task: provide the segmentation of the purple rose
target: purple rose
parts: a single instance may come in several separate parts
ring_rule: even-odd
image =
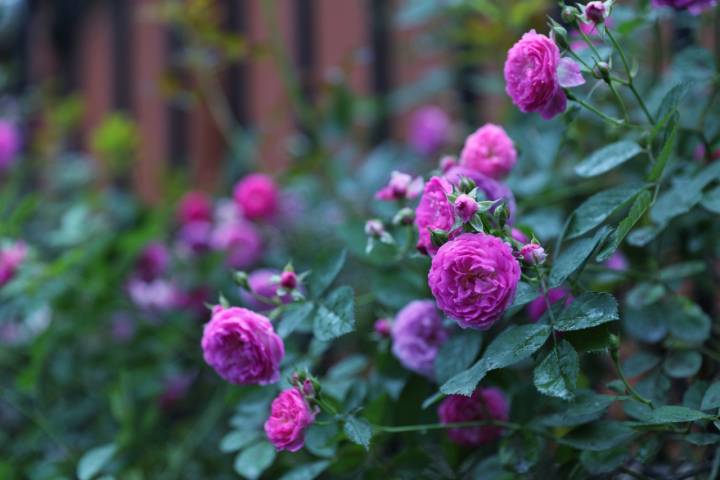
[[[409,143],[418,153],[428,156],[437,152],[448,140],[450,133],[450,120],[447,114],[441,108],[434,106],[426,106],[417,111],[413,116],[410,123],[409,132]]]
[[[225,308],[219,305],[214,307],[211,320],[205,325],[201,343],[204,359],[222,378],[231,383],[246,385],[251,384],[264,385],[276,382],[279,378],[279,366],[284,356],[284,345],[281,339],[275,332],[269,319],[259,314],[243,308],[235,307]]]
[[[10,167],[15,160],[21,148],[21,143],[19,130],[15,124],[6,120],[0,120],[0,173]]]
[[[479,388],[469,397],[458,395],[450,395],[443,400],[438,409],[438,415],[442,424],[490,420],[507,421],[509,417],[509,408],[508,403],[502,391],[496,388]],[[474,447],[498,439],[502,432],[502,427],[494,425],[488,425],[471,428],[452,428],[447,430],[448,435],[452,441],[463,446]]]
[[[260,269],[254,271],[248,275],[248,282],[251,292],[262,298],[257,298],[249,292],[241,290],[240,294],[244,304],[254,310],[261,311],[270,310],[276,306],[268,301],[263,301],[262,297],[270,299],[276,298],[279,285],[279,281],[275,280],[280,278],[281,272],[271,269]],[[283,303],[290,303],[293,299],[289,293],[280,298]]]
[[[388,185],[384,187],[376,193],[375,198],[380,200],[387,201],[395,200],[412,199],[418,196],[423,191],[423,181],[422,177],[417,177],[413,179],[412,175],[397,171],[393,171]]]
[[[136,271],[141,278],[146,281],[150,281],[161,276],[166,272],[170,262],[170,256],[166,246],[159,242],[151,242],[141,252],[136,262]]]
[[[504,198],[509,212],[508,224],[514,223],[516,208],[515,198],[511,190],[504,183],[500,182],[467,167],[459,166],[450,169],[444,176],[451,184],[458,185],[462,177],[467,177],[474,181],[479,190],[483,192],[487,200],[494,201]]]
[[[442,320],[434,303],[430,300],[417,300],[409,303],[398,313],[392,325],[391,333],[393,342],[392,351],[395,356],[408,369],[429,377],[434,377],[434,362],[440,347],[447,339],[448,335],[442,324]]]
[[[489,329],[500,318],[508,305],[512,302],[520,275],[520,267],[509,246],[497,237],[480,233],[465,233],[441,246],[433,259],[428,278],[429,285],[440,309],[455,320],[463,328]]]
[[[523,246],[520,250],[520,256],[527,264],[532,265],[539,265],[544,263],[547,257],[547,254],[542,246],[536,243],[530,243]]]
[[[262,254],[263,246],[262,238],[256,227],[251,223],[242,219],[224,222],[217,225],[212,232],[210,243],[213,249],[225,252],[228,265],[236,269],[247,268],[256,262]]]
[[[541,295],[534,300],[528,305],[527,310],[529,316],[532,322],[537,322],[544,314],[547,310],[547,305],[544,296]],[[569,291],[563,288],[548,289],[547,296],[551,305],[566,297],[565,303],[566,305],[571,304],[574,298]]]
[[[488,123],[478,129],[466,139],[460,158],[460,165],[467,167],[495,179],[501,179],[509,173],[517,161],[517,153],[512,141],[503,128],[494,124]]]
[[[556,44],[548,37],[532,30],[526,34],[509,50],[504,69],[504,75],[506,83],[506,92],[522,112],[539,112],[543,118],[549,119],[565,111],[567,102],[566,95],[563,89],[580,85],[584,83],[578,64],[569,58],[560,58],[560,52]]]
[[[136,277],[129,280],[127,286],[128,295],[134,304],[139,308],[152,311],[167,311],[179,306],[181,301],[181,293],[174,283],[166,279],[158,278],[148,281]]]
[[[439,177],[432,177],[425,185],[422,196],[416,209],[416,214],[415,223],[418,229],[418,233],[419,237],[417,247],[422,253],[433,254],[438,250],[432,243],[430,230],[450,230],[454,223],[454,209],[452,204],[448,200],[447,195],[452,193],[452,186],[446,179]]]
[[[686,10],[695,15],[700,13],[717,5],[717,0],[653,0],[652,2],[654,7],[662,7],[664,6],[671,7],[677,10]]]
[[[304,447],[304,430],[313,423],[315,414],[298,388],[293,387],[283,391],[273,400],[269,417],[263,426],[269,440],[277,450],[286,450],[294,453]]]
[[[455,212],[462,220],[465,223],[469,222],[471,219],[479,209],[479,206],[475,199],[470,196],[466,194],[462,194],[457,197],[454,203]]]
[[[628,270],[629,266],[629,262],[626,256],[622,252],[618,250],[611,255],[604,263],[604,266],[608,268],[613,270],[622,272]]]

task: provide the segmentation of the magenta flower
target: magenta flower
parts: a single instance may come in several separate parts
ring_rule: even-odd
[[[8,283],[15,275],[20,266],[26,258],[28,249],[25,243],[21,241],[17,241],[5,247],[0,248],[0,287]]]
[[[629,263],[627,258],[622,252],[618,250],[611,255],[604,263],[606,267],[613,270],[622,272],[628,270],[629,266]]]
[[[196,191],[189,191],[181,199],[178,205],[177,212],[178,219],[181,225],[184,225],[195,222],[211,222],[213,213],[212,210],[212,202],[208,195],[202,192]]]
[[[462,177],[466,177],[474,181],[477,187],[484,195],[486,199],[492,201],[504,199],[509,212],[508,224],[512,224],[514,222],[516,207],[515,197],[509,187],[502,183],[467,167],[459,166],[450,169],[444,176],[451,184],[458,185]]]
[[[181,252],[188,255],[193,255],[207,251],[210,246],[212,231],[212,227],[211,223],[203,221],[192,221],[181,226],[177,236],[177,243]]]
[[[532,322],[536,322],[544,315],[547,310],[547,305],[544,296],[541,295],[530,303],[527,308],[528,314]],[[565,297],[565,305],[571,304],[574,298],[569,291],[563,288],[548,289],[547,297],[551,304],[553,304]]]
[[[504,69],[507,93],[522,112],[539,112],[543,118],[549,119],[565,111],[567,102],[566,95],[563,89],[577,86],[585,83],[578,64],[569,58],[561,58],[557,45],[548,37],[532,30],[526,34],[509,50]]]
[[[254,310],[262,311],[269,310],[276,306],[271,302],[263,300],[263,298],[271,299],[276,298],[279,285],[279,279],[281,274],[278,270],[268,269],[260,269],[254,271],[248,275],[248,283],[251,291],[255,296],[245,290],[241,290],[240,294],[244,304]],[[279,299],[286,304],[292,302],[292,296],[288,293]]]
[[[270,219],[277,213],[279,202],[279,189],[275,182],[270,176],[258,173],[254,173],[246,176],[237,183],[234,188],[234,198],[236,203],[246,218],[250,220],[263,219]]]
[[[375,321],[373,328],[376,333],[382,337],[390,337],[392,329],[392,324],[390,320],[385,318],[382,318]]]
[[[519,229],[517,228],[512,228],[511,231],[511,235],[513,239],[523,244],[528,243],[529,239],[525,233]]]
[[[269,319],[264,316],[244,308],[234,307],[226,308],[219,305],[214,307],[211,320],[205,325],[201,343],[204,359],[222,378],[231,383],[246,385],[252,384],[263,385],[274,383],[279,379],[279,366],[284,356],[284,346],[282,340],[275,332]]]
[[[475,199],[470,196],[466,194],[462,194],[457,197],[454,203],[455,212],[461,219],[465,223],[469,222],[472,217],[479,210],[479,206]]]
[[[225,252],[228,265],[236,269],[246,268],[254,264],[259,259],[262,254],[263,248],[263,241],[261,236],[256,227],[251,223],[243,219],[225,222],[217,225],[212,232],[210,240],[210,245],[213,249]]]
[[[170,256],[166,246],[159,242],[151,242],[141,252],[136,262],[136,271],[141,278],[146,281],[150,281],[161,276],[167,271],[170,261]]]
[[[499,238],[481,233],[465,233],[443,245],[433,259],[428,277],[429,286],[439,308],[455,320],[463,328],[487,329],[500,319],[506,308],[513,300],[520,275],[520,267],[512,252],[511,248]]]
[[[460,156],[460,165],[479,172],[494,179],[501,179],[509,173],[517,161],[517,153],[512,141],[503,128],[494,124],[488,123],[478,129],[466,139],[465,144]]]
[[[304,430],[313,423],[315,415],[301,392],[297,388],[293,387],[283,391],[273,400],[269,417],[265,423],[264,427],[267,437],[277,450],[286,450],[294,453],[304,447]]]
[[[654,7],[662,7],[664,6],[671,7],[677,10],[686,10],[695,15],[699,14],[706,10],[711,8],[717,5],[717,0],[651,0]]]
[[[584,9],[584,13],[586,20],[594,24],[599,24],[604,22],[609,12],[604,2],[600,1],[592,1],[585,5]]]
[[[412,199],[418,196],[423,191],[423,181],[422,177],[417,177],[413,179],[411,175],[397,171],[393,171],[388,185],[384,187],[376,193],[375,198],[381,200],[388,201],[397,200]]]
[[[447,114],[441,108],[434,106],[426,106],[417,111],[413,116],[410,123],[409,132],[409,143],[418,153],[428,156],[435,153],[448,141],[450,134],[450,120]]]
[[[502,391],[496,388],[479,388],[469,397],[458,395],[450,395],[443,400],[438,409],[438,415],[442,424],[490,420],[507,421],[509,417],[509,408],[508,403]],[[494,425],[466,428],[452,428],[447,430],[449,438],[455,443],[469,447],[475,447],[498,439],[502,432],[502,427]]]
[[[426,184],[422,196],[416,209],[415,222],[418,229],[418,233],[419,237],[417,247],[421,252],[432,255],[437,251],[437,247],[432,244],[430,231],[435,229],[449,231],[454,223],[454,208],[446,196],[452,192],[452,185],[446,180],[440,177],[432,177]]]
[[[134,277],[129,280],[127,286],[128,295],[133,303],[141,309],[160,312],[167,311],[179,306],[181,299],[181,294],[179,290],[173,282],[169,280],[161,278],[157,278],[149,281],[144,280],[138,277]]]
[[[0,173],[10,167],[17,157],[21,147],[21,142],[20,133],[17,126],[12,122],[5,120],[0,120]]]
[[[396,358],[408,369],[429,377],[434,377],[434,362],[440,347],[447,340],[448,335],[442,324],[442,319],[434,303],[430,300],[417,300],[409,303],[398,313],[392,325],[391,335],[393,340],[392,351]]]
[[[540,265],[544,263],[547,257],[547,254],[542,246],[536,243],[530,243],[523,246],[520,251],[520,255],[523,260],[529,265]]]

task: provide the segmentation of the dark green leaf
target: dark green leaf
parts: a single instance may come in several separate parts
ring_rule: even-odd
[[[697,446],[706,446],[715,444],[720,443],[720,434],[710,433],[696,432],[688,434],[685,438],[685,440],[690,443]]]
[[[594,152],[575,167],[575,172],[582,177],[591,177],[599,175],[608,171],[627,161],[642,152],[642,148],[636,143],[631,141],[621,141],[606,146]]]
[[[600,475],[607,474],[614,471],[628,459],[630,452],[627,445],[620,445],[608,450],[598,451],[584,450],[580,455],[580,461],[584,468],[592,475]]]
[[[691,351],[674,351],[664,360],[663,367],[668,376],[674,378],[686,378],[695,375],[702,365],[702,357],[699,352]]]
[[[703,412],[682,406],[676,405],[660,406],[655,409],[649,409],[646,416],[639,422],[633,424],[640,426],[645,426],[692,422],[704,420],[712,420],[714,417]]]
[[[525,282],[519,282],[516,289],[515,297],[512,304],[510,308],[523,306],[529,303],[535,299],[539,293],[537,288]]]
[[[567,238],[572,238],[577,237],[586,233],[599,225],[615,212],[630,201],[644,186],[640,184],[631,184],[627,185],[622,185],[597,193],[581,204],[572,214],[572,220],[567,232]]]
[[[677,132],[678,128],[677,123],[673,123],[673,126],[671,132],[665,142],[661,151],[648,176],[648,181],[653,182],[657,181],[661,178],[675,145],[677,138]]]
[[[684,81],[672,87],[664,96],[656,113],[655,117],[656,121],[661,122],[669,116],[672,116],[677,110],[679,103],[686,95],[692,82]]]
[[[79,460],[77,468],[77,475],[80,480],[89,480],[99,473],[110,461],[117,451],[117,448],[115,444],[108,444],[91,449],[86,452]]]
[[[235,459],[234,466],[235,471],[241,476],[249,480],[254,480],[260,477],[265,470],[273,463],[276,455],[276,451],[274,447],[266,441],[261,441],[240,452]]]
[[[670,332],[675,337],[690,343],[702,343],[709,338],[711,327],[711,320],[699,306],[686,298],[682,297],[675,297],[674,301],[670,302],[670,307],[665,309],[665,315]]]
[[[344,431],[348,439],[354,443],[362,446],[367,450],[369,450],[370,443],[372,436],[372,427],[363,419],[352,416],[348,416],[345,421],[344,426]]]
[[[712,410],[720,408],[720,382],[715,382],[708,388],[703,397],[701,405],[701,410]]]
[[[306,464],[294,468],[282,476],[279,480],[313,480],[327,469],[330,465],[330,461],[324,460]]]
[[[638,309],[629,307],[624,310],[622,321],[624,328],[634,337],[639,340],[649,343],[656,343],[660,341],[667,335],[668,329],[665,319],[667,313],[661,304],[656,303]]]
[[[591,422],[600,418],[614,401],[614,397],[607,395],[600,395],[590,391],[582,391],[577,394],[575,399],[571,402],[563,403],[562,408],[559,412],[545,417],[541,419],[541,424],[551,427],[572,427]]]
[[[539,460],[542,445],[538,436],[526,431],[522,431],[501,439],[498,455],[501,463],[508,469],[522,475],[527,474],[530,470]]]
[[[606,260],[615,252],[629,232],[645,213],[650,205],[652,200],[652,195],[648,190],[644,190],[636,198],[627,216],[619,224],[616,230],[610,236],[607,243],[596,257],[596,261],[601,262]]]
[[[661,270],[659,276],[661,281],[667,281],[686,278],[700,273],[704,272],[706,268],[706,263],[698,260],[699,261],[690,261],[678,263],[664,268]]]
[[[465,330],[460,332],[451,338],[442,345],[435,359],[435,367],[436,379],[439,383],[443,383],[469,367],[478,355],[482,344],[482,335],[479,331]]]
[[[665,288],[662,284],[656,283],[641,282],[631,289],[626,296],[625,300],[628,306],[635,308],[641,308],[652,304],[662,299],[665,295]]]
[[[579,330],[596,326],[604,323],[619,320],[617,302],[612,295],[607,293],[589,292],[585,292],[578,297],[562,312],[553,326],[560,331],[568,331]]]
[[[650,370],[655,367],[660,363],[661,359],[657,356],[651,353],[647,352],[641,350],[623,362],[622,368],[626,376],[630,378],[640,375]]]
[[[583,425],[573,430],[559,440],[560,443],[582,450],[601,451],[607,450],[616,446],[629,440],[634,436],[634,432],[630,427],[623,423],[615,421],[601,421],[591,424]]]
[[[345,264],[347,253],[344,249],[336,257],[330,258],[321,266],[313,271],[310,278],[309,288],[311,292],[315,297],[319,297],[321,295],[328,289],[340,272]]]
[[[581,330],[564,332],[562,337],[571,343],[578,353],[588,353],[607,352],[613,345],[613,332],[607,323],[598,326]]]
[[[281,321],[278,323],[277,334],[284,338],[294,332],[296,328],[307,320],[312,313],[316,305],[312,302],[306,302],[304,303],[288,305],[283,313]]]
[[[602,228],[596,232],[594,237],[577,240],[569,246],[565,248],[554,262],[549,277],[550,286],[554,288],[560,286],[566,279],[583,265],[599,243],[603,241],[609,232],[609,228]]]
[[[348,333],[354,330],[355,321],[354,308],[354,293],[351,287],[346,286],[342,286],[330,293],[323,303],[319,305],[315,318],[313,329],[315,337],[321,341],[329,341]]]
[[[338,434],[338,428],[336,423],[332,423],[325,425],[315,423],[307,429],[305,436],[305,448],[314,455],[325,458],[331,458],[335,456],[336,450],[336,443],[335,438]]]
[[[568,400],[573,398],[576,387],[579,370],[579,363],[578,356],[572,345],[563,339],[534,370],[534,383],[539,392],[552,397],[556,397]]]
[[[718,186],[703,195],[701,202],[702,206],[711,212],[718,214],[720,214],[720,186]]]

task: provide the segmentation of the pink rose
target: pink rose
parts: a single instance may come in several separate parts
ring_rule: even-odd
[[[390,337],[392,328],[392,324],[389,319],[384,318],[376,320],[373,327],[375,332],[382,337]]]
[[[541,295],[530,303],[527,308],[528,314],[532,322],[536,322],[544,315],[547,310],[547,305],[544,296]],[[569,291],[563,288],[555,288],[553,289],[549,289],[547,294],[550,304],[553,304],[565,297],[565,304],[568,305],[574,300],[574,298]]]
[[[281,392],[273,401],[271,405],[270,415],[264,425],[265,432],[269,440],[277,450],[286,450],[294,453],[304,447],[304,430],[313,423],[315,415],[300,391],[296,388],[292,387]]]
[[[268,219],[272,217],[277,213],[279,202],[279,193],[278,188],[275,182],[270,176],[258,173],[254,173],[246,176],[237,183],[234,188],[234,198],[236,203],[243,213],[246,218],[251,220],[262,219]]]
[[[222,378],[231,383],[246,385],[250,384],[263,385],[277,382],[279,378],[279,366],[284,356],[284,345],[280,337],[276,334],[270,321],[264,316],[244,308],[234,307],[227,308],[217,305],[213,310],[211,319],[205,326],[201,343],[204,359]]]
[[[460,156],[460,165],[467,167],[495,179],[501,179],[509,173],[517,161],[517,153],[512,141],[502,127],[489,123],[478,129],[466,139],[465,144]]]
[[[21,148],[21,143],[20,134],[17,126],[12,122],[5,120],[0,120],[0,173],[10,167],[15,160]]]
[[[479,191],[483,193],[486,200],[495,201],[495,200],[504,199],[509,212],[508,224],[514,223],[516,208],[516,203],[514,195],[508,186],[503,183],[487,176],[475,170],[462,166],[457,166],[447,171],[444,176],[451,184],[457,186],[462,178],[466,177],[474,181]]]
[[[438,415],[442,424],[490,420],[507,421],[509,417],[509,407],[506,399],[502,391],[496,388],[477,388],[471,397],[460,395],[450,395],[443,400],[438,409]],[[465,428],[452,428],[447,430],[448,435],[452,441],[458,444],[470,447],[475,447],[500,438],[502,431],[502,427],[494,425]]]
[[[434,303],[430,300],[417,300],[409,303],[398,313],[392,325],[392,337],[393,341],[392,350],[395,357],[408,369],[429,377],[434,377],[434,361],[441,346],[448,338],[447,332],[443,326],[441,317]]]
[[[465,233],[441,246],[433,259],[428,277],[429,286],[439,308],[455,320],[463,328],[489,329],[501,317],[508,305],[512,302],[520,275],[520,267],[509,246],[497,237],[481,233]]]
[[[25,243],[21,241],[18,241],[0,249],[0,287],[1,287],[10,281],[15,275],[18,269],[27,256],[27,247]]]
[[[549,119],[565,111],[567,102],[566,95],[563,89],[580,85],[584,83],[578,64],[569,58],[561,58],[557,45],[548,37],[532,30],[526,34],[509,50],[504,69],[507,93],[522,112],[539,112],[543,118]]]
[[[413,116],[410,122],[409,133],[409,143],[419,154],[428,156],[435,153],[448,141],[450,133],[450,120],[447,114],[441,108],[434,106],[426,106],[417,111]]]
[[[393,171],[388,185],[384,187],[376,193],[375,198],[381,200],[387,201],[396,200],[412,199],[418,196],[423,191],[423,181],[422,177],[417,177],[413,179],[411,175],[397,171]]]
[[[212,219],[212,202],[208,195],[202,192],[196,191],[190,191],[184,195],[178,204],[177,215],[179,222],[183,225],[194,222],[210,222]]]
[[[454,208],[447,198],[448,194],[452,193],[452,185],[445,179],[438,177],[432,177],[426,184],[422,196],[416,209],[416,214],[415,223],[418,229],[418,233],[419,237],[417,245],[418,250],[424,253],[433,254],[438,250],[432,243],[430,230],[450,230],[454,223]]]
[[[590,22],[594,24],[598,24],[603,23],[608,13],[608,10],[605,5],[603,1],[590,1],[584,8],[584,12],[586,19]]]
[[[251,292],[261,298],[257,298],[245,290],[241,290],[240,294],[244,304],[254,310],[261,311],[270,310],[276,306],[270,301],[264,301],[263,298],[271,299],[276,298],[279,282],[274,280],[280,277],[281,273],[277,270],[269,269],[260,269],[254,271],[248,275],[248,282]],[[292,302],[292,295],[286,294],[279,299],[286,304]]]
[[[238,219],[234,221],[228,221],[217,225],[212,232],[210,240],[210,245],[214,250],[225,251],[227,262],[232,268],[239,269],[246,268],[252,265],[259,259],[262,254],[263,246],[263,241],[261,236],[256,227],[251,223],[243,219]]]
[[[151,242],[141,252],[136,262],[136,270],[138,274],[143,280],[150,281],[161,276],[166,272],[170,262],[170,257],[167,249],[161,242]]]
[[[666,6],[671,7],[677,10],[686,10],[695,15],[699,14],[706,10],[711,8],[717,5],[717,0],[652,0],[653,6],[658,7]]]
[[[527,264],[532,265],[539,265],[544,263],[547,257],[547,255],[543,247],[536,243],[530,243],[523,246],[520,251],[520,256]]]
[[[167,311],[179,306],[181,301],[181,293],[174,283],[168,280],[162,278],[158,278],[147,281],[138,277],[129,279],[127,286],[128,295],[133,303],[139,308],[152,311]]]
[[[479,206],[475,199],[470,196],[466,194],[460,194],[456,199],[454,203],[455,212],[462,220],[465,223],[469,222],[475,214],[479,210]]]

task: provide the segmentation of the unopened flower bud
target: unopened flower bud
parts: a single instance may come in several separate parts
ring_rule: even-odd
[[[504,203],[495,208],[493,215],[501,228],[503,228],[505,225],[509,216],[509,211],[506,205]]]
[[[376,219],[371,219],[366,222],[365,227],[365,234],[372,237],[379,238],[385,233],[385,229],[382,222]]]
[[[547,254],[542,246],[536,243],[530,243],[523,246],[520,251],[520,255],[525,262],[530,265],[540,265],[544,263],[547,257]]]
[[[472,217],[477,213],[478,209],[478,205],[477,201],[470,196],[466,194],[462,194],[457,197],[454,203],[455,212],[462,220],[465,223],[469,222]]]
[[[391,332],[391,322],[387,319],[380,319],[375,322],[374,327],[375,332],[381,336],[386,338],[390,336]]]
[[[562,26],[560,24],[554,23],[551,30],[551,36],[554,41],[556,45],[562,49],[569,49],[568,35],[567,30]]]
[[[308,379],[307,379],[303,382],[302,387],[302,392],[305,398],[314,398],[315,394],[315,389],[312,380]]]
[[[292,290],[296,288],[298,281],[296,273],[293,271],[286,271],[281,272],[280,279],[280,286],[288,290]]]
[[[585,7],[585,16],[587,20],[595,24],[599,24],[604,23],[607,12],[604,2],[600,1],[590,1]]]
[[[561,13],[561,17],[562,21],[568,24],[573,24],[576,20],[579,13],[576,8],[568,5],[563,8]]]
[[[431,240],[433,245],[438,248],[444,244],[449,240],[449,236],[447,232],[443,230],[433,229],[435,230],[431,230]]]
[[[402,209],[397,212],[393,219],[393,224],[398,225],[413,225],[415,218],[415,211],[412,209],[407,207]]]
[[[604,62],[597,62],[593,68],[593,76],[598,79],[609,81],[610,67],[608,63]]]
[[[250,287],[248,278],[248,274],[244,271],[236,271],[233,278],[235,283],[240,287],[246,290],[250,290]]]
[[[466,193],[466,194],[470,192],[475,188],[476,188],[476,183],[471,179],[467,177],[462,177],[458,183],[458,187],[461,192]]]

